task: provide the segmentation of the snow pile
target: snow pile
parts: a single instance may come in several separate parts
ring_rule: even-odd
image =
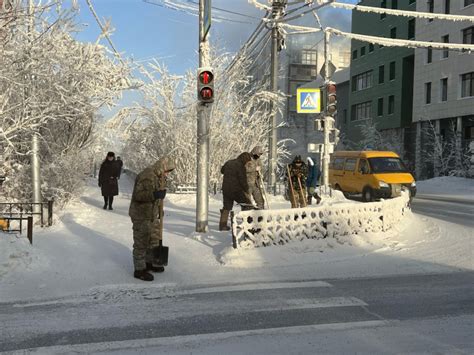
[[[234,241],[234,247],[248,248],[264,246],[285,244],[293,240],[316,239],[368,232],[386,231],[399,222],[409,210],[409,192],[404,192],[401,197],[383,201],[364,204],[344,203],[294,209],[243,211],[234,215],[232,219],[232,229]]]
[[[442,176],[444,177],[439,177],[417,182],[417,193],[420,195],[428,195],[447,196],[459,198],[466,199],[474,200],[474,179],[464,178],[449,176]]]

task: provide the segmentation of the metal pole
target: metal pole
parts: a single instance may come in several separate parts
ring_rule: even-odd
[[[269,139],[269,155],[268,164],[269,178],[268,182],[270,191],[276,194],[276,178],[277,156],[277,112],[276,109],[270,120]],[[270,75],[271,81],[271,85],[270,90],[274,93],[278,92],[279,65],[278,58],[279,49],[278,51],[279,29],[279,25],[275,22],[272,29],[271,56],[271,71]],[[287,1],[285,0],[273,0],[272,5],[272,18],[274,19],[281,16],[286,5]],[[274,105],[271,109],[275,109]]]
[[[325,193],[328,193],[329,181],[329,143],[329,135],[330,131],[329,127],[330,121],[327,111],[324,117],[324,144],[323,167],[323,184]],[[326,89],[329,82],[329,52],[328,48],[330,35],[329,32],[325,31],[324,43],[325,66],[324,70],[325,72],[325,83]],[[328,101],[326,96],[326,106]],[[329,94],[326,91],[326,95]]]
[[[210,108],[205,104],[197,104],[197,183],[196,206],[196,232],[204,233],[208,231],[208,209],[209,201],[208,197],[209,175],[208,164],[209,166],[209,118]],[[207,41],[204,37],[204,0],[199,0],[199,66],[202,67],[209,65],[209,49]]]
[[[32,187],[33,195],[33,213],[40,213],[41,206],[38,204],[42,202],[41,193],[41,182],[40,169],[39,148],[38,133],[34,132],[32,136],[31,143],[31,157],[30,161],[31,167]],[[33,0],[28,0],[27,11],[28,14],[27,19],[27,25],[28,37],[31,44],[32,41],[32,35],[34,28],[34,20],[33,13],[34,11]],[[29,89],[32,90],[34,86],[33,80],[36,80],[32,76],[31,71],[28,75],[28,79],[27,84],[29,85]],[[31,115],[31,109],[26,111]],[[26,93],[28,97],[28,90]]]

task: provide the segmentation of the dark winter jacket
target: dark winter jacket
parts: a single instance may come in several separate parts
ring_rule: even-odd
[[[99,176],[98,181],[101,188],[102,196],[114,196],[118,195],[119,190],[118,189],[118,182],[117,180],[119,176],[118,166],[115,160],[109,161],[107,158],[101,165],[99,172]]]
[[[249,188],[246,171],[246,165],[251,159],[251,155],[247,152],[240,154],[238,158],[228,161],[223,165],[220,172],[224,175],[223,180],[223,187],[222,185],[223,194],[229,196],[229,197],[239,195],[242,193],[248,194]]]
[[[301,188],[304,190],[306,187],[306,182],[308,174],[308,170],[307,166],[304,162],[300,162],[300,165],[298,166],[295,159],[289,166],[290,173],[290,177],[287,178],[291,179],[291,181],[293,185],[293,189],[299,191],[300,189],[300,182],[301,184]]]
[[[118,166],[118,177],[120,178],[122,171],[123,165],[123,161],[121,159],[117,159],[116,162]]]
[[[308,164],[308,175],[306,181],[306,185],[308,188],[313,187],[317,187],[319,184],[319,179],[320,173],[319,168],[313,161],[313,164]]]
[[[175,166],[173,162],[168,158],[162,158],[156,163],[143,170],[136,178],[131,200],[129,211],[129,216],[134,220],[148,220],[153,221],[158,217],[159,209],[159,201],[155,197],[154,192],[157,191],[166,189],[166,182],[163,176],[163,172],[174,170]]]

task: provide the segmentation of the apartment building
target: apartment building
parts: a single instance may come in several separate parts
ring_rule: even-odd
[[[344,134],[348,143],[355,147],[363,139],[364,127],[368,124],[373,124],[387,139],[397,144],[399,153],[410,159],[407,155],[410,139],[410,127],[412,120],[413,94],[414,50],[408,48],[386,47],[356,40],[352,40],[351,46],[350,85],[349,105],[350,109],[350,119],[344,127]],[[389,38],[406,39],[415,39],[415,20],[411,18],[381,14],[353,11],[352,18],[352,33]],[[360,5],[414,11],[416,10],[416,0],[364,0],[359,2]]]
[[[431,177],[440,174],[437,160],[430,151],[432,144],[428,141],[437,135],[440,140],[440,147],[447,147],[446,142],[450,139],[457,147],[456,157],[453,162],[454,166],[462,164],[463,154],[474,137],[474,53],[444,50],[416,49],[415,57],[413,122],[416,126],[416,172],[418,177]],[[416,39],[422,41],[462,43],[474,44],[474,26],[470,23],[458,21],[447,21],[419,19],[416,22]],[[474,16],[474,0],[430,0],[417,2],[416,11],[454,14]]]

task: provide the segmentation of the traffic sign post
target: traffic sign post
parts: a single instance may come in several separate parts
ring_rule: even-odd
[[[314,88],[297,88],[297,113],[321,113],[321,90]]]

